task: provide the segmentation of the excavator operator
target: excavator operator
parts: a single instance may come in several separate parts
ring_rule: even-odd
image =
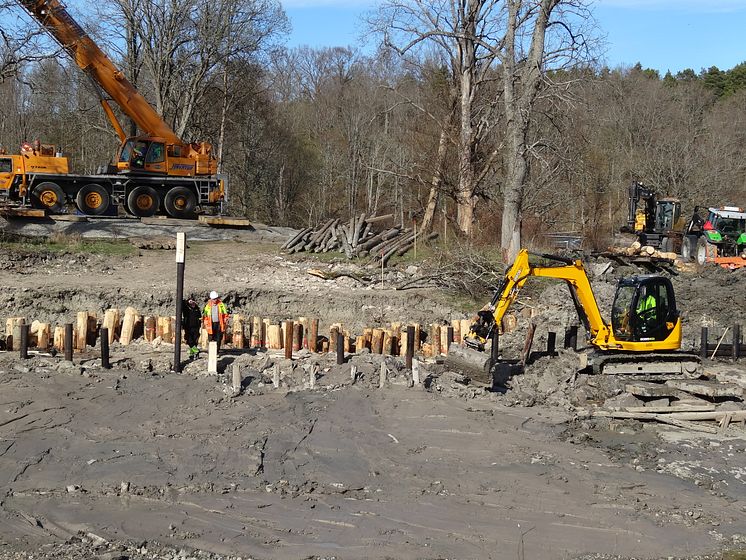
[[[644,292],[640,294],[636,311],[639,321],[640,327],[643,332],[647,332],[653,328],[657,321],[657,301],[653,292],[650,288],[646,287]]]

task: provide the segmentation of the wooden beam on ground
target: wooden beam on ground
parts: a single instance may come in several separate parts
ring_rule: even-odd
[[[248,229],[253,227],[250,221],[246,218],[221,216],[199,216],[198,219],[199,223],[214,227],[244,228]]]

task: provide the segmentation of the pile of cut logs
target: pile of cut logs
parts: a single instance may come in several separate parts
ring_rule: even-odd
[[[436,238],[438,234],[432,233],[421,235],[409,228],[400,226],[381,228],[381,224],[393,220],[393,215],[368,216],[364,213],[344,223],[339,219],[331,219],[318,228],[306,228],[291,237],[281,248],[291,254],[304,251],[316,253],[334,251],[342,252],[350,259],[355,258],[370,257],[371,261],[380,261],[385,266],[391,257],[403,255],[415,246],[415,242],[425,242]]]
[[[640,241],[636,241],[628,247],[622,248],[613,248],[612,252],[628,256],[643,256],[663,259],[674,260],[678,257],[677,253],[660,251],[649,245],[641,245]]]
[[[627,406],[609,406],[606,402],[604,407],[591,409],[583,412],[579,416],[615,418],[657,422],[696,431],[715,434],[725,432],[733,423],[740,423],[742,430],[746,424],[746,409],[743,402],[744,389],[742,385],[730,382],[722,382],[715,379],[674,379],[663,382],[631,381],[625,387],[627,393],[620,397]]]

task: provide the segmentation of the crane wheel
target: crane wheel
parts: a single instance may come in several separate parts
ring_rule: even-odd
[[[79,210],[85,214],[90,215],[99,215],[103,214],[109,209],[110,203],[110,196],[107,190],[103,186],[93,183],[83,186],[76,196],[76,203]]]
[[[164,199],[164,204],[166,211],[171,217],[178,218],[182,218],[190,216],[194,212],[197,202],[196,197],[193,191],[186,187],[174,187],[167,192]]]
[[[60,186],[52,182],[42,182],[33,188],[32,192],[34,205],[40,208],[46,209],[53,213],[58,213],[63,211],[65,206],[65,195]]]
[[[127,198],[127,206],[129,211],[134,215],[140,217],[148,217],[152,216],[158,211],[160,204],[160,198],[157,192],[152,187],[146,186],[138,186],[131,191]]]

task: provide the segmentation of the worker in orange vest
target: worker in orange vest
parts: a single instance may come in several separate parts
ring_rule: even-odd
[[[226,306],[219,298],[217,292],[213,290],[210,292],[208,301],[204,308],[202,315],[204,328],[208,331],[210,341],[216,341],[219,352],[223,335],[225,332],[229,315]]]

